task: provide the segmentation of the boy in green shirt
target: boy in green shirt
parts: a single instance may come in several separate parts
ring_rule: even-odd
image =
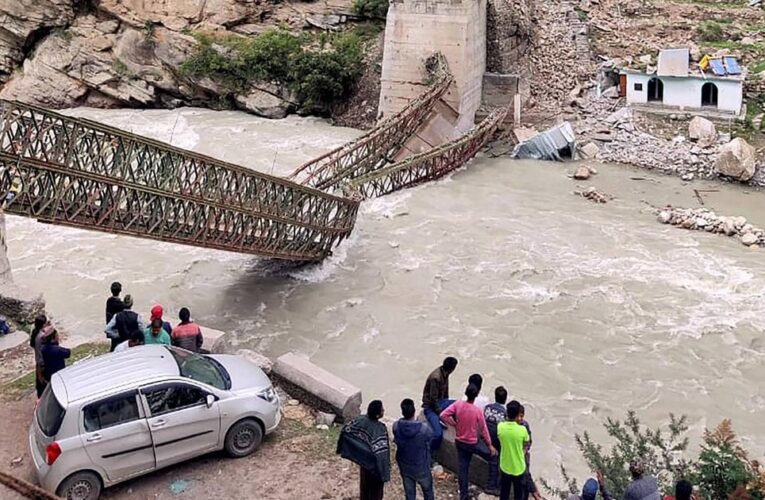
[[[144,331],[144,341],[145,345],[158,344],[167,345],[171,345],[171,339],[168,333],[163,329],[163,323],[161,319],[156,319],[152,321],[151,326]]]
[[[518,401],[514,400],[507,404],[507,421],[499,423],[497,427],[497,436],[500,443],[500,459],[499,463],[500,477],[500,500],[509,500],[512,487],[514,500],[522,500],[524,496],[524,476],[526,469],[525,446],[530,440],[527,429],[521,423],[520,411],[522,407]]]

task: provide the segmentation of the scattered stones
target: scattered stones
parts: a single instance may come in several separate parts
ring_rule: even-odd
[[[600,149],[594,142],[589,142],[584,145],[580,147],[579,151],[581,156],[586,159],[592,159],[596,158],[597,154],[599,153]]]
[[[321,425],[316,425],[316,429],[321,430],[328,430],[329,428],[329,426],[325,424],[319,424]]]
[[[583,165],[578,167],[572,177],[577,180],[585,180],[590,178],[592,174],[591,170],[586,166]]]
[[[721,147],[715,165],[717,172],[721,175],[728,176],[741,181],[748,181],[754,176],[756,167],[756,150],[742,138],[735,138],[730,142]]]
[[[581,196],[595,203],[604,204],[613,199],[613,196],[599,191],[594,187],[590,187],[584,191],[575,191],[574,194]]]
[[[692,140],[697,142],[700,146],[705,147],[711,146],[717,142],[717,132],[714,123],[702,117],[697,116],[692,119],[689,124],[689,138]]]
[[[765,247],[765,230],[755,227],[748,223],[744,217],[732,217],[720,216],[711,210],[705,208],[693,209],[688,209],[672,207],[667,207],[658,211],[657,219],[660,223],[673,225],[692,230],[697,230],[726,235],[730,237],[738,237],[745,246],[754,246]]]
[[[286,402],[287,406],[296,406],[300,405],[300,402],[298,400],[294,399],[291,399]]]

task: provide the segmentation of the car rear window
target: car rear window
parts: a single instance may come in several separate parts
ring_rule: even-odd
[[[51,437],[55,436],[59,430],[65,414],[65,410],[60,404],[56,398],[54,392],[49,384],[41,396],[36,412],[38,423],[42,431],[46,436]]]

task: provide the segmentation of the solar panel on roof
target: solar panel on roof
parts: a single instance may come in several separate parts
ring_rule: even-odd
[[[738,75],[742,72],[740,67],[736,59],[732,57],[725,57],[724,60],[726,70],[728,74],[733,75]]]
[[[710,66],[714,74],[718,76],[726,76],[726,71],[722,60],[718,59],[711,59],[710,62]]]

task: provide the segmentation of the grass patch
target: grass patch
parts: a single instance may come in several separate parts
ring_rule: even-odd
[[[691,4],[719,9],[738,9],[747,8],[749,4],[744,1],[725,1],[703,0],[672,0],[673,3],[684,4]]]
[[[756,62],[749,66],[749,68],[750,72],[756,74],[765,71],[765,60],[761,60]]]
[[[723,28],[721,24],[715,21],[708,20],[700,23],[697,27],[696,31],[702,41],[709,42],[715,42],[724,40]]]
[[[316,460],[320,460],[335,455],[337,444],[341,430],[341,426],[334,425],[325,430],[318,429],[314,426],[308,426],[298,420],[294,419],[283,418],[275,435],[278,442],[284,442],[292,440],[300,441],[298,445],[302,453],[307,453]]]
[[[588,20],[589,16],[588,12],[584,10],[578,6],[574,6],[574,9],[580,21],[585,22]]]
[[[12,399],[19,399],[34,391],[35,385],[35,372],[31,371],[10,382],[3,384],[0,388],[0,396]],[[85,343],[73,348],[70,358],[66,361],[68,366],[89,356],[97,356],[108,352],[110,345],[107,343]]]
[[[193,77],[206,77],[222,84],[232,93],[243,92],[256,82],[273,82],[287,87],[294,93],[304,112],[328,114],[331,107],[349,95],[362,73],[363,65],[363,39],[354,32],[336,33],[323,33],[318,36],[305,35],[298,36],[282,29],[273,29],[255,37],[226,36],[216,38],[207,34],[195,33],[198,45],[194,53],[183,63],[181,70],[183,74]]]
[[[352,7],[353,12],[358,15],[367,18],[385,19],[386,17],[389,6],[389,0],[354,0]]]

